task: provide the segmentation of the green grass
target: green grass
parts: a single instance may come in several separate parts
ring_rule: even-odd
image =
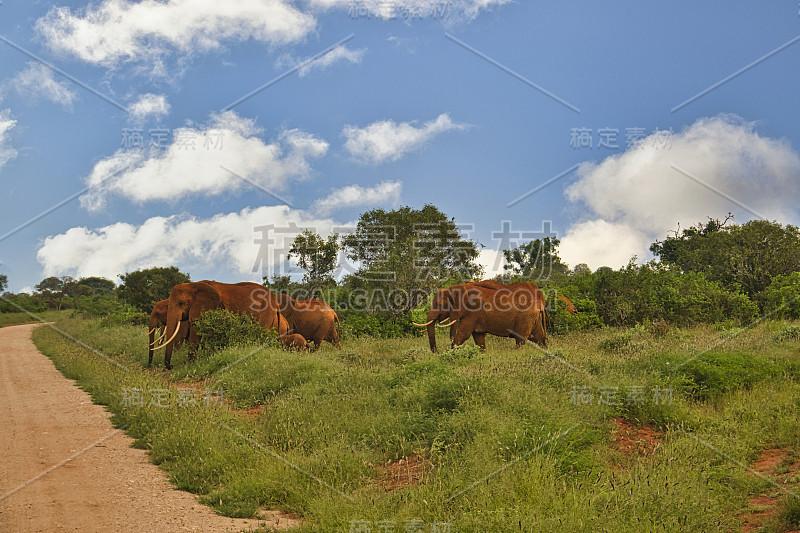
[[[46,321],[55,321],[68,316],[74,312],[71,310],[67,310],[63,311],[46,311],[39,313],[35,313],[37,318],[33,318],[30,314],[23,312],[0,313],[0,327],[11,325],[30,323],[37,323],[41,321],[39,319]]]
[[[35,330],[35,342],[59,367],[113,412],[115,425],[131,424],[128,431],[180,488],[200,494],[201,500],[227,516],[249,517],[260,508],[274,508],[304,516],[303,531],[349,531],[353,520],[390,521],[402,532],[405,520],[422,520],[427,532],[435,521],[451,523],[451,531],[739,531],[736,514],[747,507],[749,495],[765,490],[765,483],[725,457],[747,464],[768,446],[800,448],[800,368],[797,339],[773,340],[788,325],[771,321],[738,333],[712,328],[675,329],[656,337],[643,328],[592,331],[552,337],[550,354],[533,347],[515,351],[512,340],[489,337],[485,354],[470,346],[431,355],[425,338],[350,340],[338,352],[326,343],[318,353],[289,353],[273,347],[242,347],[199,355],[197,362],[187,364],[185,349],[173,355],[174,370],[164,371],[162,355],[156,357],[157,368],[146,369],[146,327],[101,327],[98,321],[64,318],[58,326],[122,365],[123,369],[45,328]],[[665,439],[652,454],[640,457],[623,455],[611,444],[613,417],[662,428]],[[410,455],[422,456],[432,465],[423,483],[389,493],[380,487],[378,465]],[[199,393],[189,405],[182,405],[179,390],[198,380],[206,391],[222,391],[223,401],[206,401]],[[797,503],[786,499],[774,532],[797,515]],[[131,405],[131,391],[138,389],[145,405]],[[448,344],[444,331],[438,345]],[[154,394],[161,400],[148,406]]]

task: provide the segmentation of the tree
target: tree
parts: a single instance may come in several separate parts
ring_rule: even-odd
[[[741,290],[752,298],[768,287],[774,277],[781,275],[787,275],[800,270],[800,231],[797,227],[761,220],[754,220],[741,225],[726,225],[733,216],[729,215],[723,222],[712,218],[705,224],[699,224],[653,244],[650,249],[664,264],[677,266],[682,272],[701,272],[710,280],[718,282],[732,290]]]
[[[119,276],[122,282],[117,289],[117,296],[122,300],[141,311],[149,313],[157,301],[168,298],[173,287],[178,284],[191,281],[188,273],[180,272],[176,266],[169,267],[157,267],[125,273]]]
[[[388,306],[392,311],[406,313],[424,299],[432,289],[449,280],[470,280],[481,274],[481,267],[474,262],[478,255],[476,242],[463,239],[456,223],[433,205],[427,204],[419,211],[407,206],[396,210],[373,209],[362,214],[356,228],[355,232],[344,237],[343,244],[349,258],[361,264],[355,275],[361,284],[383,292],[383,296],[392,303]]]
[[[77,286],[77,282],[70,276],[63,276],[60,278],[52,276],[43,280],[35,286],[36,291],[41,295],[49,307],[61,310],[65,298],[74,296],[74,291]]]
[[[86,277],[78,279],[78,287],[84,287],[90,289],[90,292],[86,293],[89,295],[93,294],[98,295],[105,295],[113,293],[116,286],[114,282],[108,279],[99,277]]]
[[[562,275],[568,272],[568,266],[563,264],[557,253],[557,249],[560,243],[559,239],[546,237],[542,239],[537,239],[512,249],[502,251],[507,264],[503,268],[511,274],[533,280],[541,281],[549,279],[553,275]]]
[[[0,293],[4,292],[8,285],[8,280],[7,275],[3,274],[0,274]]]
[[[313,296],[318,288],[323,285],[335,283],[332,273],[336,267],[339,250],[338,234],[329,235],[327,241],[311,230],[305,230],[296,236],[289,251],[288,258],[290,259],[294,256],[298,265],[306,271],[303,280],[308,285],[309,293]]]

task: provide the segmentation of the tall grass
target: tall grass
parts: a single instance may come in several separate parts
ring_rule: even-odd
[[[424,337],[350,340],[338,351],[326,344],[316,353],[289,353],[272,346],[246,346],[199,354],[198,361],[188,364],[183,350],[173,357],[174,370],[146,369],[146,328],[129,326],[101,327],[96,320],[65,319],[58,325],[123,366],[124,370],[43,327],[36,330],[35,341],[66,375],[73,378],[113,412],[116,425],[131,424],[129,431],[180,488],[194,492],[219,512],[231,516],[252,516],[260,508],[276,508],[304,516],[303,531],[348,531],[356,521],[395,523],[398,531],[418,519],[429,532],[437,521],[451,523],[451,531],[700,531],[739,530],[736,514],[747,506],[748,495],[764,489],[762,481],[741,468],[767,446],[800,447],[800,392],[797,339],[773,340],[786,324],[766,323],[731,336],[729,331],[701,327],[653,336],[645,329],[587,331],[553,338],[548,352],[532,346],[516,351],[510,339],[488,338],[485,354],[470,346],[431,355]],[[623,455],[612,443],[612,417],[661,428],[664,440],[650,455]],[[379,482],[380,465],[412,456],[423,458],[431,465],[421,481],[388,493]],[[208,403],[199,391],[193,403],[181,406],[179,394],[189,388],[223,392]],[[132,388],[149,400],[157,390],[161,404],[129,405]],[[797,509],[787,504],[784,516],[793,517]],[[439,345],[449,342],[443,332]]]

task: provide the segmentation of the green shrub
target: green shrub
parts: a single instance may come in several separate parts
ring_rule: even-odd
[[[795,272],[789,275],[779,275],[773,278],[768,286],[761,292],[756,297],[764,313],[775,319],[796,319],[800,318],[800,272]]]
[[[205,311],[194,323],[200,338],[200,350],[216,351],[226,347],[235,346],[273,344],[278,334],[273,330],[269,330],[262,327],[251,314],[238,314],[222,309]]]
[[[739,353],[721,352],[723,353],[708,353],[687,362],[681,361],[673,357],[667,357],[662,360],[665,369],[680,367],[677,372],[681,379],[680,387],[686,395],[699,400],[715,399],[724,394],[740,389],[749,389],[758,382],[779,374],[779,369],[769,360],[751,355]]]
[[[774,338],[775,342],[782,342],[790,340],[800,340],[800,326],[796,325],[790,325],[783,328]]]
[[[417,335],[419,328],[413,325],[409,317],[405,316],[391,316],[387,314],[373,314],[363,311],[343,310],[338,312],[341,324],[343,338],[375,337],[382,338],[392,338]]]

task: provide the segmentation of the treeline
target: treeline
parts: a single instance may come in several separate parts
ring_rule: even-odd
[[[675,326],[728,321],[743,324],[762,314],[778,319],[800,319],[800,232],[794,226],[759,220],[736,225],[730,216],[724,220],[713,219],[676,232],[650,246],[656,259],[638,266],[635,258],[623,269],[602,267],[593,272],[583,263],[570,268],[558,256],[559,239],[547,237],[504,251],[506,273],[496,279],[506,282],[522,280],[537,282],[548,297],[552,330],[556,333],[606,326],[630,326],[662,321]],[[289,258],[306,272],[300,281],[283,274],[263,278],[263,284],[274,291],[288,293],[297,299],[322,298],[339,313],[346,336],[393,337],[417,332],[411,321],[421,322],[435,289],[484,277],[476,261],[479,243],[464,239],[456,222],[431,204],[417,210],[407,207],[389,211],[375,208],[362,214],[354,232],[342,237],[334,234],[324,238],[309,229],[297,235],[291,246]],[[72,309],[81,314],[104,317],[110,321],[144,323],[156,301],[167,298],[173,285],[191,280],[189,275],[172,266],[124,273],[118,286],[113,281],[101,278],[50,277],[37,284],[32,294],[3,293],[0,312]],[[349,273],[338,280],[333,278],[342,252],[353,263]],[[572,300],[579,312],[571,316],[557,298],[559,294]],[[7,278],[0,273],[0,292],[7,286]]]

